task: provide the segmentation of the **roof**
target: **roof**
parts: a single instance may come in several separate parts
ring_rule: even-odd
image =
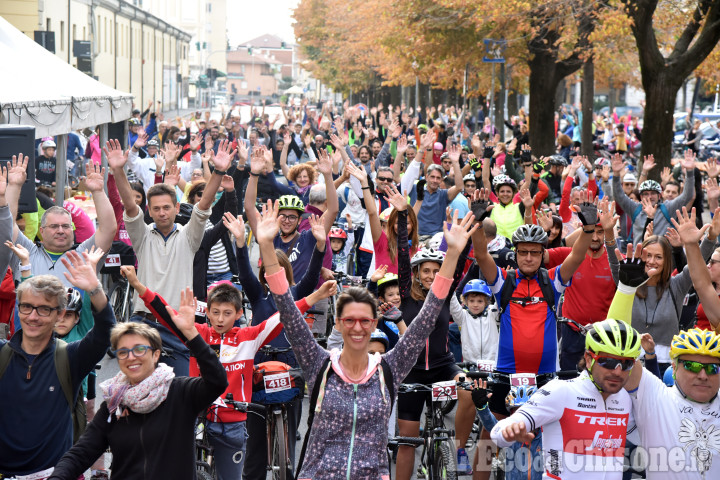
[[[73,67],[35,42],[0,16],[0,54],[5,72],[22,72],[16,75],[10,74],[0,75],[0,124],[28,125],[35,127],[35,138],[65,134],[71,131],[106,123],[122,121],[131,116],[133,96],[104,85]],[[47,72],[51,72],[51,82]]]
[[[243,42],[239,45],[244,46],[250,46],[258,48],[274,48],[278,49],[282,48],[282,44],[284,41],[279,37],[275,35],[269,34],[265,34],[260,36],[246,42]]]
[[[231,50],[227,52],[226,60],[228,64],[232,63],[249,64],[254,63],[258,64],[277,65],[281,65],[284,63],[263,55],[253,54],[249,54],[246,47],[241,47],[237,50]]]

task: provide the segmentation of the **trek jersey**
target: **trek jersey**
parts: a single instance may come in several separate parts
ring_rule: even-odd
[[[531,301],[524,305],[511,301],[500,315],[500,323],[497,370],[506,373],[532,373],[539,374],[555,372],[559,368],[556,319],[555,311],[545,302],[537,275],[529,279],[516,269],[516,287],[513,297],[530,297]],[[571,282],[563,283],[559,266],[548,271],[555,297],[555,304],[559,304],[559,298]],[[496,281],[490,287],[498,305],[501,305],[501,293],[508,272],[498,267]]]
[[[647,453],[643,456],[650,462],[646,467],[647,480],[657,480],[716,479],[720,478],[720,399],[717,395],[708,403],[697,403],[687,398],[678,390],[677,385],[669,388],[659,379],[644,368],[638,390],[630,394],[633,406],[633,414],[638,420],[639,444]]]
[[[504,428],[515,422],[524,422],[528,431],[542,427],[543,462],[545,470],[543,479],[618,480],[622,478],[625,442],[628,431],[635,428],[631,412],[632,406],[629,394],[623,389],[604,400],[585,370],[579,377],[571,380],[553,380],[537,391],[530,400],[509,417],[498,422],[491,432],[491,438],[499,447],[508,447],[513,444],[504,440],[501,433]]]

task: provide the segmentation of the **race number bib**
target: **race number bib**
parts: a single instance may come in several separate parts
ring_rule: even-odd
[[[204,317],[206,316],[207,302],[197,301],[197,305],[195,315]]]
[[[290,389],[292,386],[290,374],[288,371],[281,373],[263,376],[265,391],[266,393],[270,393],[277,392]]]
[[[121,266],[121,262],[120,255],[118,254],[110,254],[106,256],[104,264],[105,267],[119,267]]]
[[[510,382],[511,386],[536,386],[536,377],[534,374],[524,373],[518,374],[510,374]]]
[[[480,360],[477,364],[478,370],[481,372],[485,372],[489,373],[493,372],[496,366],[496,362],[495,362],[491,360]]]
[[[442,401],[458,399],[457,398],[456,382],[452,380],[451,381],[439,382],[433,383],[432,388],[432,401]]]

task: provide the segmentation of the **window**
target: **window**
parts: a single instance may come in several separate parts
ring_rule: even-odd
[[[51,19],[48,18],[46,21],[46,31],[52,31],[51,24]]]
[[[86,33],[86,26],[83,26],[82,29],[82,40],[87,40]]]
[[[73,40],[77,40],[77,25],[75,24],[73,24],[72,29],[72,38]]]
[[[248,84],[247,81],[243,81],[245,80],[241,81],[241,87],[242,89],[246,89],[248,88]]]
[[[107,22],[107,18],[103,18],[104,41],[104,51],[108,53],[108,39]]]
[[[65,50],[65,23],[64,21],[60,21],[60,50]]]

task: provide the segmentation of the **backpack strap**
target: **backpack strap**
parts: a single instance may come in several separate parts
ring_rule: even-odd
[[[67,350],[67,342],[60,339],[56,339],[56,345],[54,355],[54,361],[57,375],[64,394],[71,411],[74,409],[74,397],[72,389],[72,380],[70,370],[69,358]]]
[[[380,367],[382,372],[384,383],[388,390],[390,397],[390,405],[391,411],[394,406],[395,398],[394,378],[393,377],[392,371],[389,365],[386,361],[384,357],[381,357],[381,362]]]
[[[643,205],[639,204],[632,213],[631,218],[633,225],[636,219],[642,211],[642,206]]]
[[[516,288],[517,271],[513,269],[507,272],[503,286],[501,290],[500,303],[499,308],[500,312],[504,312],[510,302],[513,293]]]
[[[552,280],[550,279],[548,270],[544,268],[541,268],[538,273],[538,277],[543,296],[546,302],[550,307],[554,309],[555,305],[555,292],[552,285]]]
[[[14,353],[8,342],[3,345],[0,349],[0,380],[5,372],[8,366],[12,356]]]
[[[671,218],[666,206],[663,202],[659,202],[658,206],[660,210],[669,224],[672,225]]]
[[[499,309],[500,313],[504,312],[510,302],[514,298],[513,294],[516,288],[517,270],[510,270],[507,274],[501,292]],[[550,308],[554,310],[555,304],[555,292],[552,286],[552,282],[549,276],[548,270],[544,268],[540,268],[537,273],[539,285],[543,294],[543,298]]]

